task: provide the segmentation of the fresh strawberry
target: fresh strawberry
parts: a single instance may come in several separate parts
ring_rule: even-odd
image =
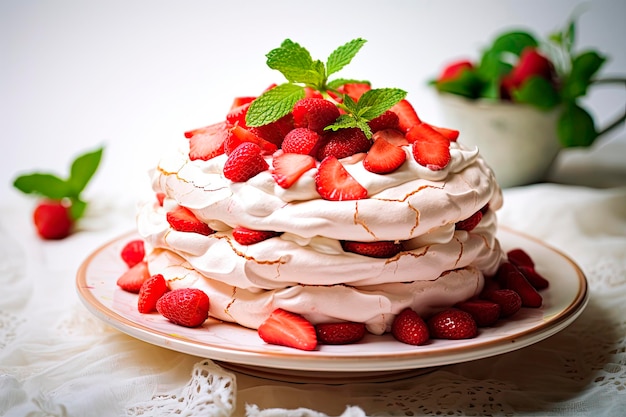
[[[257,331],[262,340],[267,343],[295,348],[308,351],[314,350],[317,346],[317,339],[315,327],[307,320],[302,316],[279,308],[273,311],[269,317],[259,326]]]
[[[390,173],[398,169],[406,160],[406,152],[401,148],[388,142],[384,137],[380,137],[374,141],[374,142],[363,161],[363,165],[365,169],[373,173],[382,174]]]
[[[215,232],[208,226],[208,225],[196,217],[195,214],[185,207],[181,206],[177,206],[177,207],[166,213],[166,219],[172,228],[177,231],[196,233],[207,236]]]
[[[398,127],[401,132],[406,133],[414,126],[421,123],[420,119],[411,103],[405,99],[403,99],[394,105],[390,110],[397,114],[399,118],[399,125]]]
[[[518,269],[525,277],[528,281],[535,289],[540,290],[544,289],[549,287],[549,281],[545,277],[540,274],[533,268],[525,266],[519,266]]]
[[[280,235],[281,233],[274,231],[270,231],[256,230],[250,229],[240,226],[233,228],[232,234],[235,241],[242,245],[251,245],[271,238]]]
[[[316,132],[307,128],[295,128],[287,133],[282,143],[282,149],[284,152],[308,155],[313,155],[321,135]]]
[[[529,254],[524,250],[520,248],[516,248],[508,251],[507,256],[508,260],[516,266],[518,267],[525,266],[531,268],[535,268],[535,264]]]
[[[467,60],[459,60],[461,61],[456,61],[449,64],[443,69],[439,76],[437,80],[438,82],[451,81],[459,77],[463,71],[468,70],[472,70],[474,67],[473,63]]]
[[[519,311],[522,306],[522,300],[518,293],[510,289],[506,289],[502,288],[493,290],[485,291],[481,294],[481,298],[497,303],[500,307],[500,311],[501,317],[510,317]]]
[[[269,168],[269,166],[262,155],[262,150],[260,146],[251,142],[243,142],[230,153],[224,165],[223,171],[226,178],[234,182],[244,182]]]
[[[287,153],[280,150],[274,154],[272,164],[272,176],[278,185],[285,189],[289,188],[307,171],[316,167],[316,161],[312,156],[295,153]]]
[[[260,126],[247,128],[248,130],[257,136],[271,143],[277,147],[281,147],[283,140],[287,133],[291,131],[294,127],[292,114],[290,113],[281,118],[268,124]]]
[[[455,224],[455,229],[458,230],[470,231],[474,229],[478,225],[482,219],[483,215],[481,211],[478,211],[468,218],[464,220],[460,221]]]
[[[323,97],[322,93],[310,87],[306,86],[304,88],[305,94],[305,98],[318,98],[322,99]]]
[[[133,293],[139,293],[142,285],[150,276],[147,263],[144,261],[138,263],[132,267],[126,270],[117,280],[117,285],[125,291]]]
[[[430,333],[427,325],[423,319],[415,311],[410,308],[404,308],[394,319],[392,323],[391,330],[392,335],[400,342],[412,345],[422,345],[430,339]]]
[[[380,130],[374,133],[372,139],[374,142],[380,138],[384,138],[388,142],[394,145],[399,146],[405,146],[410,144],[403,133],[396,129],[383,129],[385,130]]]
[[[442,127],[429,124],[429,126],[444,136],[450,141],[452,142],[456,142],[460,134],[460,131],[458,130]]]
[[[363,199],[367,197],[367,190],[352,177],[335,156],[329,156],[321,162],[315,175],[315,180],[316,188],[321,197],[327,200],[335,201],[354,200]]]
[[[304,127],[315,131],[321,134],[325,127],[333,123],[340,115],[339,110],[335,104],[328,100],[321,98],[305,98],[300,100],[294,105],[292,113],[295,127]]]
[[[512,70],[510,74],[512,85],[517,88],[521,86],[526,80],[532,76],[538,76],[548,80],[552,80],[554,76],[554,66],[550,60],[543,55],[535,48],[530,47],[524,49],[521,54],[518,62]]]
[[[343,93],[350,96],[356,103],[363,94],[371,89],[371,85],[368,83],[347,83],[342,86]]]
[[[156,306],[158,312],[173,323],[186,327],[199,327],[208,317],[210,302],[209,297],[201,290],[194,288],[181,288],[167,292],[158,299]]]
[[[146,280],[142,285],[139,291],[138,302],[138,312],[146,314],[155,311],[157,302],[169,289],[168,288],[167,283],[162,274],[155,274]]]
[[[315,326],[318,343],[337,345],[342,344],[349,344],[358,342],[365,336],[366,330],[364,323],[350,322],[335,322],[331,323],[320,323]]]
[[[399,129],[399,118],[397,114],[391,110],[387,110],[386,112],[368,122],[370,128],[373,133],[383,130],[388,129]]]
[[[144,260],[145,252],[144,241],[140,239],[134,239],[125,244],[121,251],[120,255],[123,261],[127,264],[129,268]]]
[[[358,128],[346,128],[335,131],[330,131],[323,134],[321,142],[316,155],[320,161],[329,156],[333,156],[339,159],[345,158],[355,154],[368,151],[372,145],[372,141],[367,138],[362,130]]]
[[[232,110],[242,105],[250,103],[256,99],[258,97],[252,96],[242,96],[238,97],[235,97],[231,106],[230,110]]]
[[[369,242],[345,241],[341,243],[344,251],[359,254],[365,256],[376,258],[390,258],[401,252],[402,248],[402,244],[392,241],[377,241]]]
[[[471,314],[475,321],[478,327],[486,327],[494,325],[499,320],[501,309],[500,305],[492,301],[476,298],[474,298],[457,304],[455,307]]]
[[[33,219],[37,233],[42,238],[48,240],[56,240],[63,239],[70,235],[74,222],[71,216],[70,207],[61,201],[53,200],[44,200],[38,203],[33,213]]]
[[[497,272],[496,277],[501,284],[503,288],[511,289],[518,293],[522,301],[522,306],[536,308],[542,306],[542,297],[538,292],[513,263],[505,262],[499,268]]]
[[[253,143],[257,145],[261,148],[263,154],[272,154],[278,149],[276,145],[258,136],[251,131],[238,125],[235,125],[229,129],[227,138],[224,145],[224,150],[227,155],[230,155],[237,147],[243,143]]]
[[[252,102],[249,102],[233,108],[227,113],[226,117],[226,121],[231,125],[238,125],[242,127],[246,128],[246,120],[245,120],[247,112]]]
[[[470,313],[456,308],[449,308],[436,314],[428,319],[427,323],[431,337],[439,339],[451,339],[455,340],[472,338],[477,336],[477,326],[476,322]]]
[[[412,143],[412,150],[414,158],[418,163],[434,171],[440,170],[446,167],[450,161],[451,157],[450,152],[450,141],[441,134],[426,124],[422,123],[411,128],[406,135],[407,140]]]
[[[190,140],[189,145],[189,156],[190,160],[208,160],[224,153],[224,144],[229,135],[228,127],[226,122],[221,122],[206,127],[185,132],[185,136]]]
[[[160,207],[163,207],[163,204],[166,197],[166,194],[161,192],[157,192],[156,195],[157,202]]]

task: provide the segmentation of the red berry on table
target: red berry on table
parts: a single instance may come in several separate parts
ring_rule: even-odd
[[[209,297],[203,291],[193,288],[182,288],[166,292],[157,302],[156,307],[158,312],[173,323],[186,327],[198,327],[208,318],[210,303]]]
[[[483,292],[481,298],[497,303],[500,307],[500,311],[501,317],[509,317],[517,313],[522,308],[522,300],[518,293],[510,289],[506,289],[502,288]]]
[[[308,155],[313,155],[319,140],[320,140],[320,135],[316,132],[307,128],[295,128],[286,134],[282,143],[282,150],[287,153],[292,153]]]
[[[344,251],[359,254],[365,256],[376,258],[390,258],[400,253],[402,249],[402,245],[393,241],[377,241],[369,242],[345,241],[341,243]]]
[[[421,345],[427,342],[430,338],[430,333],[427,325],[423,319],[415,311],[410,308],[404,308],[394,319],[392,323],[391,330],[392,335],[400,342],[412,345]]]
[[[499,304],[492,301],[477,298],[475,299],[471,299],[457,304],[455,307],[471,314],[475,321],[478,327],[485,327],[494,325],[499,320],[501,312],[501,308]]]
[[[318,342],[315,328],[307,319],[300,315],[279,308],[273,311],[269,317],[258,327],[257,331],[262,340],[267,343],[295,348],[307,351],[314,350],[317,346]]]
[[[317,159],[320,161],[329,156],[333,156],[339,159],[345,158],[361,152],[367,152],[372,145],[372,141],[366,137],[363,131],[358,128],[347,128],[334,131],[330,131],[322,135],[322,139],[317,152]]]
[[[190,160],[209,160],[225,152],[224,144],[229,135],[227,122],[221,122],[209,126],[185,132],[185,137],[189,139],[189,156]]]
[[[458,230],[471,231],[479,224],[482,219],[483,215],[481,211],[478,211],[468,218],[458,222],[455,225],[455,229]]]
[[[405,99],[404,99],[393,105],[390,110],[397,114],[399,119],[399,123],[398,128],[403,133],[407,132],[414,126],[421,123],[420,119],[411,103]]]
[[[412,150],[415,161],[431,170],[436,171],[445,168],[451,160],[450,149],[450,141],[444,136],[425,123],[415,125],[415,126],[408,131],[406,135],[408,141],[412,143]]]
[[[242,245],[251,245],[280,235],[281,233],[274,231],[270,231],[256,230],[250,229],[240,226],[233,228],[232,235],[236,242]]]
[[[226,178],[234,182],[244,182],[269,168],[269,166],[262,155],[262,149],[256,144],[249,142],[243,142],[229,155],[224,165],[223,171]]]
[[[335,322],[333,323],[320,323],[315,326],[317,338],[319,343],[336,345],[343,344],[349,344],[358,342],[365,336],[366,332],[365,323],[349,322]]]
[[[129,268],[144,260],[145,254],[144,241],[140,239],[134,239],[125,244],[121,251],[120,255],[122,259],[127,265]]]
[[[125,291],[133,293],[137,293],[140,291],[141,287],[146,280],[150,278],[150,274],[149,272],[147,263],[144,261],[138,263],[132,267],[128,269],[117,279],[116,283],[119,287]]]
[[[177,231],[196,233],[207,236],[215,232],[208,226],[208,225],[196,217],[195,214],[185,207],[181,206],[177,206],[177,207],[166,213],[166,219],[172,228]]]
[[[294,153],[286,153],[278,150],[273,157],[271,174],[277,184],[283,188],[288,189],[307,171],[316,167],[316,161],[312,156]]]
[[[142,285],[139,291],[138,302],[138,312],[146,314],[156,311],[156,306],[157,302],[169,289],[163,275],[159,274],[155,274],[146,280]]]
[[[294,123],[294,127],[302,127],[310,129],[318,133],[322,133],[325,127],[335,122],[340,114],[339,110],[333,102],[322,98],[305,98],[296,102],[292,111]]]
[[[70,207],[65,205],[62,201],[49,200],[45,200],[38,203],[33,213],[33,220],[38,234],[41,238],[49,240],[55,240],[62,239],[70,235],[74,222],[71,216]]]
[[[459,60],[461,61],[456,61],[449,64],[443,69],[439,76],[437,80],[439,82],[449,81],[453,80],[457,78],[461,75],[463,71],[468,70],[472,70],[474,67],[473,63],[467,60]]]
[[[536,308],[542,306],[542,297],[539,293],[519,270],[519,269],[509,262],[504,262],[499,268],[496,274],[496,278],[500,283],[503,288],[511,289],[518,293],[522,300],[522,305],[525,307],[529,307]]]
[[[343,166],[336,157],[331,156],[326,158],[321,162],[315,175],[315,182],[317,191],[323,199],[334,201],[356,200],[367,198],[367,191]]]
[[[458,339],[465,339],[477,337],[477,325],[472,315],[465,311],[453,308],[449,308],[438,313],[428,319],[427,323],[429,327],[430,334],[432,338],[457,340]]]
[[[398,169],[406,161],[406,152],[401,148],[388,142],[385,138],[380,137],[374,141],[374,142],[363,161],[363,165],[365,169],[371,172],[379,174],[385,174],[390,173]]]

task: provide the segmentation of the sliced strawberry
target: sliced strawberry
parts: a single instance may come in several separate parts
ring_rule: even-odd
[[[315,327],[301,315],[289,312],[280,308],[273,311],[269,317],[258,327],[258,333],[262,340],[267,343],[295,348],[308,351],[314,350],[317,346],[317,339]]]
[[[444,136],[450,141],[452,142],[456,142],[460,134],[459,130],[452,129],[433,125],[429,123],[429,126]]]
[[[322,93],[310,87],[306,86],[304,89],[305,93],[305,98],[323,98],[323,97]]]
[[[427,325],[423,319],[416,312],[410,308],[405,308],[393,319],[391,330],[392,335],[400,342],[412,345],[422,345],[427,342],[430,338],[429,330]]]
[[[497,303],[500,307],[500,311],[501,317],[510,317],[519,311],[522,306],[522,300],[518,293],[510,289],[501,288],[499,289],[485,291],[481,294],[481,298]]]
[[[387,110],[386,112],[368,122],[370,128],[373,133],[383,130],[388,129],[399,129],[399,118],[397,114],[391,110]]]
[[[245,118],[248,110],[252,102],[249,102],[233,108],[227,113],[226,117],[226,121],[231,125],[238,125],[245,128],[247,127]]]
[[[363,94],[371,89],[371,85],[368,83],[348,83],[344,84],[342,89],[344,93],[352,98],[356,103],[359,99]]]
[[[269,166],[262,155],[263,151],[258,145],[250,142],[243,142],[230,153],[224,165],[223,171],[226,178],[234,182],[244,182],[269,168]]]
[[[74,222],[71,215],[70,206],[61,201],[53,200],[45,200],[38,203],[33,213],[33,220],[38,234],[42,239],[51,240],[56,240],[63,239],[70,235]]]
[[[346,128],[335,131],[330,131],[323,134],[321,141],[316,154],[318,160],[320,161],[329,156],[333,156],[339,159],[345,158],[353,155],[357,153],[367,152],[372,145],[372,141],[366,137],[362,130],[358,128]]]
[[[540,274],[533,268],[525,266],[519,266],[518,269],[525,277],[528,281],[535,289],[540,290],[544,289],[549,287],[549,282],[544,276]]]
[[[476,322],[470,313],[459,309],[449,308],[436,314],[428,319],[427,323],[431,337],[439,339],[450,339],[455,340],[473,338],[477,336],[477,326]]]
[[[434,171],[440,170],[446,167],[450,161],[451,157],[450,152],[450,141],[444,136],[426,124],[422,123],[411,128],[406,135],[407,140],[412,143],[412,150],[414,158],[419,164],[428,168]]]
[[[157,192],[156,195],[157,202],[160,207],[163,207],[163,204],[166,197],[166,194],[161,192]]]
[[[321,162],[315,175],[315,180],[316,188],[321,197],[327,200],[335,201],[354,200],[367,198],[367,190],[350,175],[336,157],[329,156]]]
[[[481,211],[478,211],[468,218],[464,220],[460,221],[455,224],[455,229],[458,230],[470,231],[474,229],[478,225],[482,219],[483,215]]]
[[[276,145],[258,136],[251,131],[238,125],[235,125],[229,129],[227,138],[225,142],[224,149],[226,154],[229,155],[240,145],[247,142],[255,144],[261,148],[263,154],[272,154],[278,149]]]
[[[525,266],[531,268],[535,268],[535,263],[527,252],[520,248],[516,248],[508,251],[507,256],[509,262],[513,263],[516,267]]]
[[[185,137],[189,138],[189,156],[190,160],[208,160],[224,153],[224,144],[229,135],[228,130],[227,122],[221,122],[206,127],[185,132]]]
[[[158,299],[156,306],[158,312],[173,323],[186,327],[198,327],[208,318],[210,305],[209,297],[201,290],[194,288],[181,288],[167,292]]]
[[[388,142],[394,145],[399,146],[405,146],[410,144],[403,133],[396,129],[383,129],[385,130],[380,130],[374,133],[372,139],[374,142],[380,138],[384,138]]]
[[[392,241],[379,241],[369,242],[345,241],[341,243],[344,251],[359,254],[365,256],[377,258],[390,258],[401,252],[402,248],[402,244]]]
[[[142,285],[150,276],[147,263],[144,261],[138,263],[132,267],[128,269],[118,278],[116,283],[120,287],[125,291],[134,293],[138,293],[140,290]]]
[[[293,153],[287,153],[279,150],[274,154],[272,164],[272,176],[278,185],[285,189],[289,188],[306,172],[311,169],[316,167],[316,161],[312,156]]]
[[[316,132],[307,128],[295,128],[287,133],[282,143],[282,151],[289,153],[294,153],[308,155],[313,155],[321,136]]]
[[[166,219],[172,228],[177,231],[196,233],[207,236],[215,232],[207,225],[207,224],[197,218],[194,213],[185,207],[181,206],[177,206],[176,208],[166,213]]]
[[[486,327],[494,325],[499,320],[501,312],[501,308],[499,304],[488,300],[475,298],[457,304],[455,307],[466,312],[470,313],[476,322],[477,326],[482,327]]]
[[[321,134],[325,127],[333,123],[339,117],[340,113],[336,105],[331,101],[321,98],[304,98],[295,103],[292,113],[295,127],[304,127],[315,131]]]
[[[233,237],[239,244],[244,245],[251,245],[271,238],[280,235],[281,233],[274,231],[270,231],[256,230],[250,229],[240,226],[233,228],[232,233]]]
[[[499,268],[497,272],[496,277],[501,284],[503,288],[507,288],[513,290],[518,293],[522,301],[522,306],[526,307],[539,308],[542,304],[542,297],[538,292],[513,263],[505,262]]]
[[[365,169],[373,173],[382,174],[390,173],[398,169],[406,161],[406,152],[401,148],[388,142],[385,138],[379,137],[374,142],[363,161],[363,165]]]
[[[405,99],[403,99],[394,105],[390,110],[397,114],[399,118],[399,130],[404,133],[408,132],[412,127],[416,125],[422,123],[420,119],[411,103]]]
[[[156,311],[156,305],[158,300],[169,290],[165,278],[160,274],[155,274],[146,280],[142,285],[139,291],[138,304],[138,312],[146,314]]]
[[[125,244],[121,251],[120,255],[122,259],[127,265],[129,268],[144,260],[145,254],[144,241],[140,239],[134,239]]]
[[[268,124],[260,126],[248,128],[248,130],[257,136],[273,144],[277,147],[281,147],[284,139],[288,132],[289,132],[294,128],[293,117],[291,113],[289,113],[281,118]]]
[[[331,323],[320,323],[315,326],[318,343],[338,345],[343,344],[349,344],[358,342],[365,336],[366,332],[365,323],[349,322],[335,322]]]
[[[250,103],[256,99],[258,97],[252,96],[242,96],[238,97],[235,97],[231,106],[230,110],[232,110],[242,105]]]

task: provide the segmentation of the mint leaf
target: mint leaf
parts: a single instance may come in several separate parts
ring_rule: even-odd
[[[336,91],[338,88],[346,84],[364,84],[371,85],[369,81],[363,80],[349,79],[339,78],[328,82],[326,86],[327,89]]]
[[[583,108],[573,101],[567,103],[564,107],[563,111],[557,122],[557,132],[560,142],[563,147],[577,147],[575,146],[585,147],[591,145],[597,137],[597,133],[592,116]]]
[[[322,84],[325,78],[323,62],[319,61],[314,61],[309,52],[298,44],[286,38],[279,48],[274,49],[267,54],[267,65],[271,68],[280,71],[290,83],[303,83],[308,85],[317,86]]]
[[[338,72],[351,62],[351,61],[361,48],[367,41],[358,37],[339,47],[329,55],[326,65],[326,75],[327,77],[334,73]]]
[[[251,104],[246,115],[246,124],[250,127],[255,127],[267,124],[277,120],[291,112],[296,102],[305,96],[304,88],[298,85],[288,83],[284,83],[273,88],[265,92],[254,100]]]
[[[518,56],[519,56],[524,49],[528,47],[537,47],[538,43],[534,36],[526,32],[520,31],[514,31],[512,32],[508,32],[498,36],[492,44],[491,51],[500,54],[504,52],[509,52]]]
[[[588,88],[592,81],[592,77],[596,74],[605,62],[606,58],[594,51],[590,51],[580,54],[573,59],[570,75],[565,78],[562,90],[563,96],[567,98],[572,99],[586,95]]]
[[[560,100],[559,94],[552,84],[544,78],[539,76],[531,76],[525,80],[519,89],[513,90],[512,95],[516,102],[526,103],[541,109],[546,110],[554,107],[559,104]]]
[[[56,200],[62,199],[72,194],[72,189],[66,181],[52,174],[44,173],[33,173],[23,175],[16,178],[13,183],[14,187],[26,194],[33,194]]]
[[[457,77],[453,79],[435,82],[435,86],[438,91],[459,95],[470,98],[477,98],[480,94],[485,84],[475,71],[464,69]]]
[[[361,96],[356,104],[359,116],[369,121],[379,116],[392,107],[397,103],[406,97],[407,92],[400,89],[392,88],[381,88],[367,91]]]
[[[66,197],[77,196],[83,191],[97,170],[101,160],[103,152],[103,148],[100,148],[94,151],[86,153],[76,158],[71,167],[70,172],[70,176],[67,182],[72,191],[72,195],[66,195]]]

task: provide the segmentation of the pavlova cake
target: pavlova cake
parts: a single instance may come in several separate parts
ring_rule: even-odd
[[[359,340],[365,332],[379,335],[390,332],[406,343],[421,344],[440,331],[434,323],[436,314],[448,311],[473,321],[469,333],[453,337],[475,337],[477,316],[457,307],[474,302],[483,315],[485,308],[497,309],[496,320],[503,312],[495,297],[480,297],[488,286],[492,291],[510,289],[491,285],[503,264],[510,264],[496,237],[496,211],[502,204],[501,191],[493,174],[477,150],[464,147],[457,131],[422,122],[402,89],[372,87],[368,82],[330,77],[349,63],[365,41],[358,38],[334,50],[325,63],[312,59],[307,50],[289,39],[267,54],[268,66],[281,72],[288,81],[271,86],[257,96],[236,98],[221,121],[185,133],[180,149],[164,157],[150,174],[156,198],[140,207],[137,227],[142,240],[125,249],[123,256],[137,259],[118,283],[123,289],[139,291],[139,309],[144,312],[157,310],[174,322],[189,326],[200,326],[209,317],[255,329],[266,342],[313,350],[318,342],[343,343]],[[519,296],[512,303],[522,304]]]

